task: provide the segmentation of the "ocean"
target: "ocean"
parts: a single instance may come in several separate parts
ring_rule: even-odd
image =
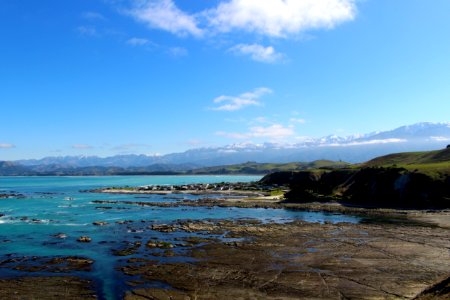
[[[294,220],[302,220],[310,222],[360,222],[358,217],[318,212],[306,212],[281,209],[205,207],[153,207],[125,204],[98,204],[91,201],[98,200],[153,202],[172,202],[187,199],[194,200],[205,196],[184,195],[180,194],[159,195],[105,194],[84,192],[82,191],[111,186],[138,186],[156,184],[178,185],[191,183],[246,182],[259,180],[261,176],[109,176],[95,177],[0,177],[0,194],[11,193],[22,194],[22,197],[0,199],[0,266],[0,277],[53,275],[43,271],[31,273],[2,267],[1,261],[13,257],[35,256],[42,257],[79,256],[89,258],[95,261],[91,272],[82,272],[67,274],[85,277],[94,281],[100,299],[120,299],[127,288],[125,282],[130,279],[117,270],[127,257],[113,256],[113,251],[125,243],[140,239],[144,244],[150,237],[162,241],[172,242],[178,237],[176,233],[163,233],[149,229],[150,224],[167,224],[178,220],[231,219],[256,219],[266,222],[288,222]],[[183,260],[182,256],[156,258],[162,261],[170,261]],[[81,236],[89,236],[93,240],[89,243],[81,243],[76,240]],[[104,221],[109,224],[105,226],[93,226],[94,221]],[[131,220],[130,225],[124,226],[115,222]],[[61,239],[54,236],[62,233],[67,237]],[[146,284],[158,286],[163,283],[154,282]]]

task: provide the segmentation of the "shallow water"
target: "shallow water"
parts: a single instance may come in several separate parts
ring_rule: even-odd
[[[0,177],[0,194],[10,192],[25,194],[25,198],[0,199],[0,214],[5,214],[0,219],[0,260],[10,254],[18,256],[66,256],[70,255],[88,257],[95,261],[93,271],[87,274],[76,274],[95,280],[99,289],[99,298],[112,299],[120,298],[125,288],[124,282],[130,278],[125,279],[115,268],[124,262],[124,257],[112,256],[112,250],[122,247],[125,240],[130,242],[141,240],[143,244],[150,238],[172,241],[180,235],[177,233],[162,233],[148,229],[149,223],[168,223],[181,219],[227,219],[250,218],[268,222],[287,222],[298,219],[310,222],[360,222],[358,217],[317,212],[305,212],[280,209],[270,209],[186,207],[146,207],[122,204],[94,204],[92,200],[109,200],[151,202],[161,202],[178,201],[182,199],[195,199],[205,196],[182,195],[130,195],[87,193],[80,191],[109,186],[136,186],[154,184],[175,184],[229,182],[243,182],[259,180],[260,176],[111,176],[109,177]],[[0,268],[0,277],[23,276],[21,272]],[[84,234],[92,238],[92,243],[80,243],[75,240]],[[120,220],[134,220],[133,225],[126,226],[115,224]],[[110,224],[106,226],[93,226],[93,221],[105,221]],[[64,239],[57,239],[51,235],[63,233],[68,236]],[[181,258],[158,258],[162,260],[175,260]],[[109,206],[113,209],[101,209],[102,206]]]

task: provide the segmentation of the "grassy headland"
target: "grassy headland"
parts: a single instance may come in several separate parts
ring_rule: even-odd
[[[450,148],[437,151],[406,153],[393,154],[376,158],[366,163],[333,170],[317,169],[295,172],[275,172],[264,177],[261,182],[265,184],[280,184],[289,185],[291,189],[285,196],[289,202],[328,201],[335,201],[358,205],[378,207],[425,208],[450,208]]]

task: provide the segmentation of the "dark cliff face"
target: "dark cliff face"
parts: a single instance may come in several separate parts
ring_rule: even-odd
[[[407,208],[450,208],[450,176],[439,180],[434,179],[424,174],[409,171],[402,168],[378,168],[369,168],[328,171],[282,172],[275,173],[265,176],[261,181],[267,184],[288,184],[292,190],[285,195],[288,201],[295,202],[321,201],[336,200],[342,202],[365,206]]]
[[[345,186],[341,187],[343,191],[342,196],[350,202],[358,204],[386,207],[421,208],[442,208],[450,206],[450,201],[445,199],[450,197],[448,182],[449,179],[442,181],[435,180],[423,174],[412,172],[399,168],[369,168],[361,170],[354,175]]]

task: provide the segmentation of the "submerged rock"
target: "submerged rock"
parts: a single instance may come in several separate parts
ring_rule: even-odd
[[[123,249],[117,250],[113,250],[113,255],[118,256],[127,256],[136,253],[141,246],[142,244],[142,242],[138,241],[137,242],[131,243],[129,243],[129,246]]]
[[[88,243],[92,241],[92,239],[88,236],[82,236],[78,238],[77,241],[79,242]]]
[[[51,236],[53,236],[53,237],[61,239],[64,239],[68,237],[65,233],[58,233]]]
[[[159,241],[154,241],[150,240],[152,241],[147,242],[146,247],[151,248],[166,248],[164,249],[170,248],[174,248],[174,246],[173,244],[169,242]]]
[[[108,222],[104,221],[97,221],[93,222],[93,225],[98,226],[104,226],[108,225]]]
[[[165,224],[155,224],[150,227],[153,230],[166,233],[173,232],[177,229],[173,226]]]

